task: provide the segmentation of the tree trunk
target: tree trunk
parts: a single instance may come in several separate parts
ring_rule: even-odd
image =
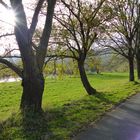
[[[56,68],[56,63],[57,59],[54,59],[54,69],[53,74],[55,77],[57,73]]]
[[[137,68],[137,76],[139,80],[140,78],[140,51],[139,47],[137,47],[136,56]]]
[[[20,106],[21,110],[31,109],[33,111],[37,112],[42,110],[41,105],[42,107],[42,99],[44,88],[44,80],[43,75],[39,74],[41,75],[35,75],[32,73],[31,75],[24,77],[22,81],[23,91],[22,95],[21,102]]]
[[[100,71],[98,67],[96,67],[96,73],[99,74],[100,74]]]
[[[79,70],[82,83],[84,87],[89,95],[92,95],[96,93],[96,91],[90,84],[87,77],[84,66],[84,62],[78,62],[78,66]]]
[[[21,58],[23,63],[23,67],[22,80],[23,78],[22,84],[23,88],[23,92],[21,100],[21,104],[20,106],[22,110],[29,109],[36,111],[40,111],[41,109],[43,90],[44,92],[44,78],[42,73],[47,51],[48,44],[52,27],[52,22],[55,4],[57,0],[48,0],[47,3],[47,11],[45,23],[43,30],[42,36],[41,36],[38,48],[36,52],[36,54],[32,46],[32,37],[35,31],[38,19],[38,15],[43,4],[44,0],[40,0],[35,10],[32,21],[30,29],[28,28],[27,24],[27,20],[24,8],[22,2],[22,0],[10,0],[12,8],[16,14],[15,15],[17,20],[15,22],[15,26],[14,30],[19,49],[20,50]],[[12,70],[17,71],[16,67],[12,65]],[[18,71],[18,72],[20,76],[20,71]]]
[[[135,80],[134,73],[134,58],[133,57],[129,57],[129,81],[134,81]]]

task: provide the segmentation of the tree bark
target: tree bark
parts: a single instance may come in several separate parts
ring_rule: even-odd
[[[139,80],[140,78],[140,49],[138,48],[136,52],[136,56],[137,68],[137,76]]]
[[[129,57],[129,81],[134,81],[135,80],[134,73],[134,58],[133,57]]]
[[[57,72],[56,67],[56,63],[57,59],[54,59],[54,68],[53,75],[56,76]]]
[[[140,78],[140,58],[138,57],[136,57],[137,67],[137,76],[139,80]]]
[[[41,105],[42,107],[42,99],[44,88],[44,79],[42,74],[38,75],[34,75],[36,74],[33,72],[32,73],[31,72],[29,76],[29,74],[24,77],[22,81],[23,91],[22,95],[21,102],[20,106],[21,110],[31,109],[33,111],[37,112],[42,110]]]
[[[89,95],[93,95],[97,92],[96,91],[90,84],[87,77],[84,66],[84,62],[78,62],[78,66],[80,74],[81,81],[84,87],[88,94]]]

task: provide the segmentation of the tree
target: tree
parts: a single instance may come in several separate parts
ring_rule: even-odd
[[[108,3],[108,8],[114,17],[110,23],[108,23],[108,31],[105,33],[102,45],[106,46],[106,47],[110,48],[118,54],[121,55],[127,59],[129,63],[129,79],[130,81],[134,81],[134,61],[136,49],[136,34],[138,26],[138,17],[136,13],[137,8],[138,0],[128,0],[124,1],[118,0],[120,1],[113,0]]]
[[[55,40],[57,47],[57,45],[61,46],[62,50],[61,57],[66,57],[71,58],[76,60],[78,64],[78,67],[82,83],[85,89],[89,95],[92,95],[96,93],[96,90],[93,88],[88,80],[84,66],[85,61],[88,53],[92,45],[95,41],[97,38],[97,36],[102,29],[101,26],[106,19],[108,17],[104,17],[101,8],[103,6],[104,0],[91,2],[91,1],[73,0],[68,1],[60,0],[62,1],[62,5],[55,16],[56,24],[55,34],[53,40]],[[66,12],[64,14],[63,10],[64,11]],[[57,55],[60,56],[60,54]]]
[[[117,72],[128,72],[129,68],[127,59],[124,59],[126,58],[120,55],[111,55],[109,58],[108,63],[107,61],[107,66],[104,67],[109,71],[114,72],[114,71]]]
[[[55,4],[57,0],[47,0],[47,12],[45,22],[43,29],[43,32],[40,39],[39,44],[39,45],[34,48],[33,39],[33,35],[37,26],[38,18],[40,11],[45,0],[38,0],[38,2],[33,14],[32,21],[30,27],[31,28],[28,28],[27,23],[27,19],[22,1],[23,0],[10,0],[11,8],[14,10],[15,14],[16,21],[15,22],[14,32],[16,37],[16,39],[21,56],[22,61],[23,65],[23,69],[21,69],[6,59],[0,57],[0,63],[4,64],[10,68],[19,75],[22,79],[22,84],[23,90],[20,107],[23,111],[27,108],[31,109],[35,111],[40,111],[41,109],[42,101],[42,97],[44,89],[44,85],[43,68],[46,55],[47,51],[48,44],[52,26],[52,22]],[[6,7],[7,9],[7,5],[1,0],[0,3]]]
[[[136,38],[136,55],[137,69],[137,75],[139,80],[140,78],[140,4],[137,4],[137,12],[136,10],[138,20],[137,25]]]
[[[94,71],[98,74],[100,74],[101,70],[101,58],[99,56],[95,56],[94,54],[90,57],[91,56],[87,57],[87,59],[86,63],[91,71]]]

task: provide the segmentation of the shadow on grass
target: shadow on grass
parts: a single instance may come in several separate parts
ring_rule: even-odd
[[[12,115],[10,118],[0,124],[0,140],[13,140],[18,139],[23,140],[21,139],[28,140],[44,140],[44,137],[47,135],[45,134],[47,131],[47,122],[45,117],[43,113],[41,114],[29,112],[24,114],[20,112],[17,113],[13,114]]]
[[[0,123],[0,140],[12,140],[16,139],[25,140],[61,140],[66,139],[68,140],[74,135],[82,128],[91,122],[99,118],[106,111],[111,108],[114,103],[110,100],[108,98],[106,94],[104,93],[98,93],[94,96],[85,96],[83,99],[75,101],[65,104],[62,106],[58,108],[48,109],[44,112],[41,114],[29,112],[25,114],[19,113],[13,114],[9,119],[4,122]]]
[[[104,92],[97,92],[95,95],[95,97],[101,100],[101,102],[104,102],[108,104],[115,104],[116,102],[112,100],[111,101],[111,96],[113,96],[113,94],[108,94]],[[110,95],[110,99],[109,97]]]

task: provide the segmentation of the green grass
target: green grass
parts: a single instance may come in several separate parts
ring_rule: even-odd
[[[112,108],[112,107],[140,90],[140,84],[133,82],[128,82],[128,75],[125,73],[105,73],[101,75],[89,75],[89,79],[92,85],[97,89],[98,93],[94,96],[88,96],[83,87],[81,83],[79,78],[71,77],[72,78],[67,77],[62,80],[50,79],[46,79],[46,85],[43,100],[43,108],[45,113],[41,115],[31,113],[22,115],[18,110],[20,102],[21,93],[21,89],[20,82],[16,83],[1,83],[0,86],[0,140],[40,140],[40,138],[46,138],[54,140],[65,140],[63,139],[69,140],[74,135],[78,133],[82,128],[86,127],[89,123],[98,119],[108,110]]]

